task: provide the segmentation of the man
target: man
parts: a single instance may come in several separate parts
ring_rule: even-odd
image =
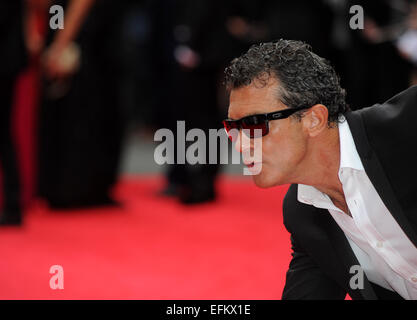
[[[262,159],[256,159],[249,167],[261,165],[261,173],[253,176],[255,184],[263,188],[286,184],[291,184],[284,201],[283,209],[284,223],[291,234],[293,252],[282,299],[344,299],[347,292],[353,299],[417,299],[417,166],[417,130],[414,122],[417,116],[417,87],[411,87],[383,104],[351,112],[345,102],[345,93],[334,70],[326,61],[310,51],[309,45],[296,41],[280,40],[255,46],[246,53],[233,61],[226,71],[226,82],[230,90],[229,119],[224,121],[226,130],[239,129],[239,139],[242,135],[242,129],[261,129],[262,136]],[[244,154],[253,151],[255,138],[243,144],[237,139],[236,148]]]

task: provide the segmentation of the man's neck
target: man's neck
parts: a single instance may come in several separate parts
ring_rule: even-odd
[[[343,190],[343,187],[338,175],[340,166],[340,146],[339,131],[337,127],[328,130],[325,134],[312,141],[308,156],[306,158],[306,165],[303,169],[302,177],[298,183],[309,185],[314,187],[323,193],[327,194],[336,206],[344,212],[349,214]]]

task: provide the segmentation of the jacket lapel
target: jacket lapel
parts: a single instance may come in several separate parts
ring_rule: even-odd
[[[343,232],[334,220],[329,214],[324,214],[321,216],[325,217],[323,224],[334,250],[338,256],[344,267],[343,273],[340,278],[342,279],[344,286],[348,288],[348,292],[352,299],[359,300],[376,300],[377,297],[365,274],[364,275],[364,283],[363,289],[350,289],[349,283],[351,278],[354,274],[350,274],[350,268],[355,265],[360,265],[344,233]]]
[[[359,111],[346,113],[346,117],[357,149],[357,150],[366,172],[368,176],[383,202],[394,218],[410,240],[417,246],[417,236],[400,206],[397,199],[382,167],[380,162],[370,146],[366,133],[361,115],[362,110]]]

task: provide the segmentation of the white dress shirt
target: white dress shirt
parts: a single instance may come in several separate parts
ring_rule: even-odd
[[[353,138],[347,120],[339,124],[340,148],[340,163],[338,175],[343,187],[344,194],[351,217],[336,207],[328,196],[312,186],[298,184],[298,201],[312,205],[318,208],[327,209],[346,236],[351,247],[369,281],[377,284],[389,290],[396,292],[405,299],[417,299],[417,249],[408,238],[386,207],[369,179],[365,171],[355,146]]]

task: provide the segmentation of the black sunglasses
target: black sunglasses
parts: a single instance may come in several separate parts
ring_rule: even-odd
[[[243,132],[250,138],[254,138],[257,129],[262,135],[262,137],[269,133],[269,121],[272,120],[284,119],[287,118],[296,112],[302,110],[310,108],[311,107],[304,106],[303,107],[291,108],[281,110],[265,114],[258,114],[247,116],[237,120],[233,120],[227,119],[222,121],[226,132],[230,140],[234,141],[235,137],[240,130],[244,128]],[[236,129],[234,132],[231,130]]]

